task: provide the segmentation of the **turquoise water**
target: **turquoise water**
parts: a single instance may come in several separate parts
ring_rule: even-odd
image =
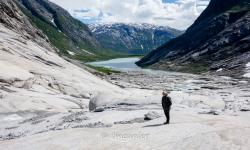
[[[99,67],[111,68],[112,69],[122,71],[131,71],[140,70],[141,68],[136,65],[135,62],[136,62],[140,59],[135,57],[131,57],[129,58],[121,58],[113,59],[105,61],[91,62],[87,63],[87,64]]]

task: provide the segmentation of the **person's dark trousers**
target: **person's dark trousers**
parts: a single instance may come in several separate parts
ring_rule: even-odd
[[[171,107],[164,107],[164,109],[163,107],[166,118],[166,123],[168,124],[170,121],[170,111]]]

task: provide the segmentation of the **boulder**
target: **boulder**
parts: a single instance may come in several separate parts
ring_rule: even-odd
[[[153,111],[151,111],[149,112],[148,113],[144,115],[144,120],[153,120],[162,116],[157,112]]]

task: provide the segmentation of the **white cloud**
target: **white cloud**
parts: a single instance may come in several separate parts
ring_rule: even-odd
[[[210,0],[177,0],[173,3],[163,3],[162,0],[108,0],[49,0],[61,6],[67,10],[75,17],[81,20],[91,22],[114,22],[137,23],[148,23],[160,25],[165,25],[180,29],[185,29],[193,23],[194,21],[206,7],[209,1]]]

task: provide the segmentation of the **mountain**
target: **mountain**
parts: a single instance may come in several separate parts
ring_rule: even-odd
[[[127,94],[124,90],[101,79],[90,73],[81,67],[72,64],[70,60],[65,60],[56,53],[57,49],[49,43],[48,37],[43,32],[30,22],[30,19],[21,11],[13,0],[0,0],[0,71],[0,95],[1,99],[0,108],[0,113],[21,112],[66,112],[70,109],[78,109],[87,108],[90,95],[102,94],[106,96],[100,97],[100,101],[106,100],[111,102],[117,94],[125,98]]]
[[[217,71],[217,73],[225,75],[241,75],[245,73],[246,64],[250,61],[250,0],[227,0],[226,2],[222,0],[211,0],[209,5],[193,24],[186,31],[183,35],[171,40],[148,54],[137,63],[140,66],[150,66],[154,68],[161,69],[190,72]]]
[[[104,48],[109,49],[110,49],[124,53],[135,54],[145,54],[161,45],[173,38],[174,38],[182,33],[181,31],[168,27],[154,25],[148,24],[134,24],[116,23],[110,24],[112,23],[108,24],[93,24],[89,25],[89,27],[98,41],[99,41]]]
[[[97,58],[102,57],[107,54],[101,47],[98,41],[97,41],[88,27],[88,26],[78,20],[73,18],[67,11],[55,4],[47,0],[15,0],[19,7],[26,16],[28,16],[30,21],[34,25],[44,33],[52,44],[59,49],[59,53],[71,57],[83,60],[89,60]]]
[[[100,78],[88,72],[82,64],[72,60],[63,58],[57,53],[58,49],[53,44],[43,30],[39,29],[33,21],[20,10],[14,0],[0,0],[0,144],[1,150],[20,150],[75,149],[111,149],[115,150],[124,149],[142,149],[142,147],[149,149],[165,149],[169,150],[196,149],[218,149],[222,150],[249,149],[250,144],[249,95],[249,82],[244,79],[233,79],[221,77],[162,72],[146,72],[138,71],[119,73]],[[165,90],[171,91],[170,95],[174,102],[174,108],[171,113],[174,114],[174,119],[169,126],[163,126],[164,117],[160,103],[161,95],[158,90]]]

